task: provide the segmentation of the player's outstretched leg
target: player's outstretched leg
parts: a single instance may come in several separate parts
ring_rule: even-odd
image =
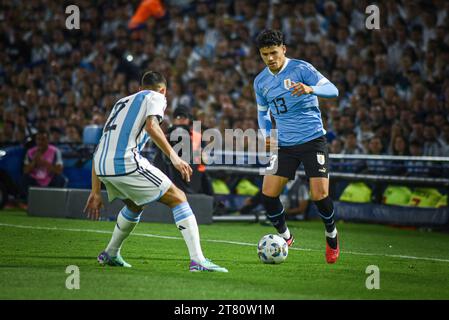
[[[199,231],[195,215],[194,215],[185,195],[183,191],[172,185],[169,189],[159,201],[169,206],[172,210],[177,228],[179,229],[182,234],[188,249],[191,261],[189,267],[190,271],[205,271],[224,272],[228,272],[228,270],[215,264],[210,260],[205,258],[201,249]]]
[[[327,196],[320,200],[314,202],[318,208],[319,214],[323,221],[325,225],[326,249],[326,261],[329,263],[335,263],[339,256],[340,251],[339,249],[338,236],[334,218],[334,210],[333,203],[329,196]]]
[[[272,197],[262,194],[262,199],[266,212],[267,217],[278,232],[280,236],[284,238],[289,246],[292,246],[294,242],[294,236],[290,232],[287,226],[285,218],[285,212],[282,204],[279,197]]]
[[[106,249],[97,258],[99,263],[103,265],[119,266],[124,267],[131,267],[131,265],[124,261],[120,254],[120,250],[122,245],[124,241],[130,234],[134,229],[140,220],[140,217],[142,212],[141,208],[133,208],[135,211],[131,210],[126,206],[124,206],[119,213],[117,217],[117,222],[114,229],[112,237]]]

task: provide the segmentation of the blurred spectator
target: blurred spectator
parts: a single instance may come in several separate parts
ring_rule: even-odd
[[[67,143],[81,143],[82,141],[81,135],[79,130],[77,126],[75,125],[68,125],[65,130],[65,134],[61,139],[62,142]]]
[[[390,154],[392,155],[403,156],[408,156],[409,154],[408,147],[406,141],[406,139],[401,135],[396,135],[392,140],[392,145]]]
[[[156,21],[151,17],[137,29],[127,27],[140,1],[80,1],[84,14],[80,30],[67,30],[62,27],[65,17],[58,2],[16,1],[2,3],[0,26],[0,98],[2,124],[0,138],[2,145],[22,143],[40,127],[52,130],[52,143],[80,142],[83,127],[92,123],[102,125],[117,98],[135,92],[140,70],[154,69],[166,74],[169,82],[167,115],[171,114],[179,105],[189,105],[194,118],[207,120],[207,128],[257,128],[257,110],[251,87],[255,76],[264,66],[253,44],[254,37],[264,28],[281,28],[285,35],[287,44],[295,44],[287,55],[311,62],[339,87],[340,95],[338,99],[320,102],[330,141],[339,139],[332,148],[334,153],[342,152],[341,142],[349,132],[355,131],[359,147],[367,152],[370,139],[377,135],[388,152],[392,153],[393,126],[399,120],[407,150],[415,139],[422,145],[424,155],[448,155],[448,134],[443,131],[449,120],[449,40],[448,31],[449,3],[440,0],[418,1],[411,11],[407,0],[376,2],[382,13],[381,33],[364,28],[366,3],[350,0],[308,2],[304,1],[163,1],[165,14]],[[51,128],[58,127],[62,135]],[[438,128],[436,135],[431,126]]]
[[[310,193],[308,185],[308,181],[303,179],[298,179],[289,181],[286,186],[286,192],[280,196],[280,200],[284,206],[287,215],[286,218],[290,220],[294,220],[296,219],[303,220],[307,218],[307,212],[309,207],[310,201]]]
[[[51,126],[50,131],[49,143],[53,144],[57,144],[61,142],[62,140],[63,133],[61,129],[58,127],[52,127]]]
[[[425,156],[429,156],[438,157],[443,155],[444,148],[442,144],[438,138],[436,127],[432,125],[426,125],[423,130],[424,145],[423,146],[423,155]]]
[[[428,176],[430,172],[430,163],[428,163],[421,161],[412,160],[408,160],[407,162],[406,160],[406,174],[409,176]],[[416,140],[412,140],[410,144],[410,155],[414,157],[419,157],[423,156],[423,148],[420,142]]]
[[[364,172],[370,174],[392,174],[391,163],[392,162],[382,159],[382,157],[379,157],[375,159],[370,159],[365,161],[365,168]],[[384,150],[384,146],[382,140],[379,136],[374,136],[370,141],[368,147],[368,154],[378,156],[385,154]]]
[[[439,139],[438,139],[443,149],[443,156],[449,157],[449,121],[442,126],[442,128],[441,133]]]
[[[401,135],[395,135],[397,136],[392,136],[391,149],[390,153],[391,155],[400,156],[408,156],[410,155],[406,141],[406,139]],[[400,160],[396,160],[391,162],[390,167],[391,165],[391,173],[395,175],[401,175],[405,174],[407,170],[406,167],[406,161]]]
[[[340,154],[343,152],[343,148],[344,144],[342,140],[338,138],[337,138],[333,140],[330,146],[330,153],[336,154]]]
[[[362,147],[360,146],[359,145],[356,137],[356,133],[353,131],[349,131],[344,137],[344,147],[341,153],[344,154],[363,154],[365,153]]]
[[[48,132],[40,130],[36,135],[36,146],[29,149],[25,157],[23,171],[24,173],[22,181],[22,198],[27,201],[28,195],[28,189],[30,186],[45,187],[57,187],[61,188],[65,186],[68,180],[62,175],[63,167],[62,155],[59,149],[53,145],[49,144],[49,137]]]
[[[329,153],[332,154],[340,154],[342,153],[344,144],[342,140],[338,138],[336,138],[332,140],[332,142],[329,147]],[[350,167],[346,166],[346,161],[343,159],[334,159],[331,161],[332,171],[339,172],[345,172]]]

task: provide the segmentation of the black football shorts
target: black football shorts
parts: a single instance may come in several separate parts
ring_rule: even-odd
[[[278,168],[277,169],[276,173],[272,173],[273,175],[286,177],[290,180],[294,180],[295,178],[296,171],[302,162],[304,167],[306,176],[309,178],[314,177],[324,177],[328,179],[329,175],[328,171],[329,167],[328,163],[329,161],[327,141],[324,135],[320,137],[300,145],[279,147],[277,156],[272,157],[273,163],[270,163],[270,167]]]

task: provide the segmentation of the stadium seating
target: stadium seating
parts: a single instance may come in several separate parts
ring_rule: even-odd
[[[83,128],[83,144],[88,145],[94,145],[98,144],[99,140],[100,140],[103,128],[102,126],[94,125],[89,125]]]

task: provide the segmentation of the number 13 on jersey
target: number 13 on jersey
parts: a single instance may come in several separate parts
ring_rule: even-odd
[[[277,98],[271,101],[271,103],[273,103],[275,108],[278,115],[281,114],[285,113],[289,110],[287,110],[287,106],[284,98]]]

